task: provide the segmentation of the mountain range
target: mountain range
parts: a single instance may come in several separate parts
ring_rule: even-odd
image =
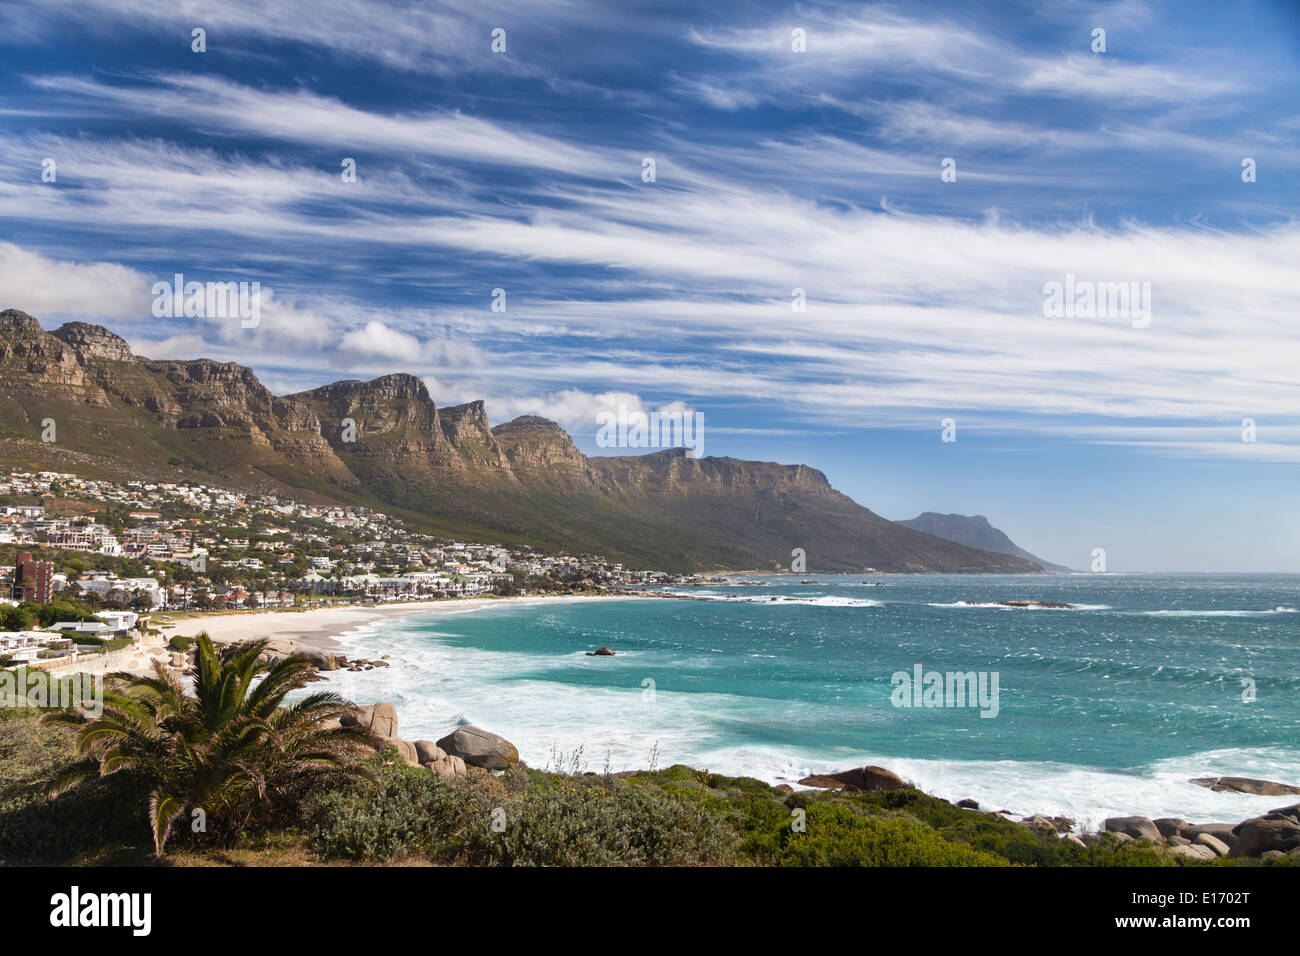
[[[915,518],[896,522],[903,526],[977,549],[1016,556],[1029,560],[1054,573],[1070,573],[1072,569],[1040,559],[1017,545],[1001,530],[991,525],[984,515],[967,516],[958,514],[941,514],[934,512],[924,512]]]
[[[314,501],[365,505],[394,514],[422,529],[452,537],[604,555],[632,566],[682,570],[790,568],[792,549],[804,548],[808,571],[1041,572],[1041,563],[1029,556],[961,542],[884,519],[831,487],[823,473],[810,467],[712,457],[696,459],[680,448],[630,456],[586,457],[557,423],[530,415],[491,427],[481,401],[438,408],[417,376],[393,373],[368,381],[349,380],[294,394],[274,396],[246,366],[209,360],[155,360],[133,354],[126,341],[102,326],[73,322],[47,333],[33,316],[13,309],[0,313],[0,464],[13,468],[59,470],[105,479],[187,480]],[[44,425],[53,420],[54,441],[42,441]]]

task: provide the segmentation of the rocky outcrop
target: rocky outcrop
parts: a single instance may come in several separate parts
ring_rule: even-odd
[[[1230,855],[1231,849],[1227,843],[1208,833],[1203,832],[1198,834],[1193,843],[1197,845],[1205,846],[1211,849],[1218,856],[1222,857]]]
[[[1187,821],[1177,818],[1160,818],[1153,821],[1153,822],[1161,836],[1168,840],[1170,837],[1182,835],[1182,830],[1188,826]]]
[[[798,782],[802,785],[822,789],[832,789],[850,791],[867,792],[906,789],[910,786],[904,779],[891,771],[877,766],[867,766],[830,774],[814,775],[803,778]]]
[[[611,649],[607,647],[602,647],[593,652],[587,652],[587,656],[615,656],[615,652]]]
[[[1237,839],[1233,852],[1233,856],[1258,856],[1270,851],[1280,851],[1285,853],[1300,846],[1300,825],[1294,818],[1278,812],[1272,812],[1263,817],[1246,820],[1236,826],[1233,831]]]
[[[503,737],[467,724],[459,728],[438,741],[436,745],[448,755],[461,758],[466,764],[490,770],[503,770],[513,768],[519,764],[519,756],[517,748]]]
[[[1103,829],[1108,832],[1124,834],[1134,839],[1145,839],[1157,844],[1164,843],[1164,838],[1154,822],[1148,818],[1139,816],[1109,818],[1104,821]]]

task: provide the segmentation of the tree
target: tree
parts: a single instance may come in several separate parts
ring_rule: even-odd
[[[0,630],[7,631],[22,631],[31,629],[35,619],[33,612],[29,607],[15,606],[0,606]]]
[[[120,772],[133,777],[149,793],[146,810],[156,855],[161,858],[176,820],[202,808],[208,833],[218,847],[230,848],[250,823],[297,812],[309,790],[348,777],[376,777],[355,759],[370,750],[372,738],[364,731],[335,724],[352,705],[333,693],[317,693],[289,706],[282,706],[286,694],[304,685],[311,664],[299,658],[283,658],[273,665],[262,659],[266,640],[215,648],[209,636],[202,632],[195,640],[194,696],[188,696],[178,678],[157,663],[153,677],[112,674],[101,716],[92,718],[70,708],[47,715],[44,721],[75,726],[78,760],[62,768],[47,788],[50,798],[92,779]]]

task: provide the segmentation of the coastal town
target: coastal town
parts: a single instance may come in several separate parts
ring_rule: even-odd
[[[535,549],[447,539],[413,530],[397,518],[365,508],[314,504],[190,483],[95,481],[66,472],[12,472],[0,480],[0,656],[12,663],[60,656],[73,639],[80,644],[121,640],[147,615],[169,612],[298,607],[342,603],[382,603],[429,599],[611,591],[628,586],[682,583],[688,579],[662,572],[633,570],[594,554],[545,553]],[[96,620],[41,622],[23,609],[60,603],[89,612]]]

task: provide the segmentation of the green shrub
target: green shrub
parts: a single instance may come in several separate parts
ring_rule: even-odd
[[[469,832],[470,863],[512,866],[703,865],[730,862],[737,837],[717,814],[700,806],[652,790],[628,788],[611,791],[599,786],[573,786],[529,792],[517,801],[493,808],[505,825],[498,831],[491,829],[491,811]]]
[[[417,856],[450,863],[460,852],[459,834],[473,802],[473,794],[458,790],[426,770],[404,767],[384,768],[380,788],[362,782],[328,793],[316,800],[309,814],[313,825],[313,849],[323,857],[371,861],[385,861]]]
[[[144,796],[131,791],[124,778],[109,777],[49,801],[42,795],[44,780],[74,753],[72,734],[67,728],[42,726],[37,719],[39,712],[25,707],[7,711],[0,724],[0,863],[70,863],[105,848],[148,842],[148,828],[144,814],[136,810]]]
[[[598,783],[547,776],[530,784],[528,774],[506,781],[477,773],[473,781],[461,780],[453,785],[422,769],[386,767],[379,792],[360,784],[319,798],[312,812],[314,849],[323,857],[378,861],[418,856],[437,862],[508,866],[647,865],[686,865],[728,862],[737,839],[724,821],[711,811],[652,790],[626,789],[610,790]]]
[[[789,816],[773,836],[776,850],[773,862],[780,866],[858,866],[881,867],[950,866],[1005,866],[1009,863],[1001,857],[946,840],[932,829],[920,823],[899,817],[868,817],[855,813],[849,806],[818,801],[806,807],[805,833],[796,832]]]
[[[177,634],[171,637],[168,642],[168,646],[171,650],[183,652],[188,651],[194,642],[194,638]]]

